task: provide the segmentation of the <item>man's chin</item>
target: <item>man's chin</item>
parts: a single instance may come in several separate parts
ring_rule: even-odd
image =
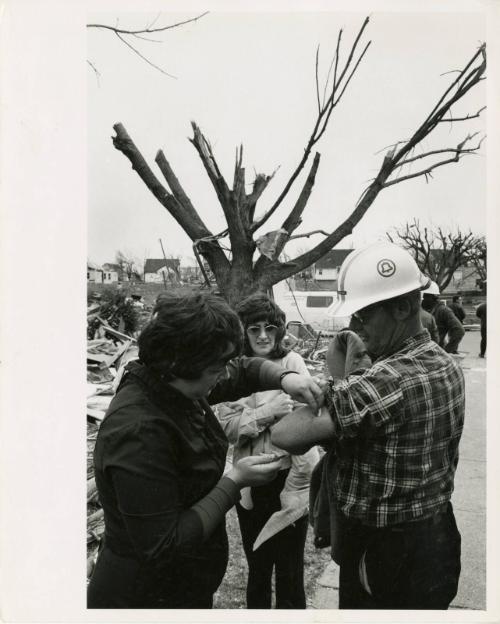
[[[367,355],[369,356],[371,360],[375,360],[376,358],[380,357],[381,353],[377,353],[378,349],[375,347],[369,345],[368,341],[363,339],[363,342],[365,346]]]

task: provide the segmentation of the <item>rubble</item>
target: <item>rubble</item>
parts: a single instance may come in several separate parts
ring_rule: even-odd
[[[88,325],[93,327],[91,333],[94,337],[87,342],[87,403],[86,407],[87,417],[87,578],[91,576],[104,530],[103,511],[99,503],[93,468],[93,452],[99,426],[114,395],[116,388],[116,381],[120,378],[126,364],[137,356],[138,351],[136,339],[109,326],[99,315],[100,304],[91,304],[88,308]]]

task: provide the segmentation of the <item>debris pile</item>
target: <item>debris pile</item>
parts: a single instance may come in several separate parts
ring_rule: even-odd
[[[301,339],[297,339],[296,343],[290,347],[302,356],[311,375],[316,376],[324,374],[328,375],[326,368],[326,353],[332,337],[328,334],[324,334],[319,331],[315,336],[307,335]]]
[[[99,426],[111,401],[126,363],[137,356],[138,350],[135,338],[119,331],[112,327],[96,313],[96,305],[91,304],[88,309],[88,327],[92,326],[91,335],[98,336],[88,340],[87,345],[87,578],[91,576],[104,530],[103,511],[99,503],[93,468],[93,453]]]

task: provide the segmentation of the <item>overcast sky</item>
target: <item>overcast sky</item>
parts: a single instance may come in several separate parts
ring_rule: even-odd
[[[280,168],[258,204],[257,215],[271,205],[300,159],[316,118],[315,67],[316,46],[320,45],[320,79],[323,83],[333,53],[339,28],[343,28],[343,60],[366,14],[360,13],[211,13],[195,23],[159,35],[163,44],[134,40],[134,45],[152,61],[178,78],[174,80],[159,73],[131,52],[110,32],[88,29],[88,59],[100,73],[99,80],[88,66],[88,257],[97,263],[112,262],[117,249],[128,250],[138,257],[161,257],[160,236],[167,254],[192,257],[191,241],[144,185],[125,157],[112,146],[113,124],[121,121],[160,179],[161,175],[153,160],[158,149],[162,149],[205,223],[215,233],[224,229],[223,214],[194,147],[190,144],[191,120],[195,120],[211,143],[220,167],[231,185],[236,145],[243,143],[247,183],[252,181],[255,171],[268,174]],[[385,147],[410,136],[427,115],[454,76],[443,73],[462,68],[486,38],[484,17],[476,13],[372,13],[363,41],[373,42],[331,119],[329,127],[316,148],[322,155],[316,182],[299,233],[319,229],[331,231],[349,215],[364,188],[380,167]],[[439,168],[428,185],[423,176],[382,191],[350,238],[344,239],[339,247],[355,246],[381,238],[388,229],[414,218],[451,228],[471,228],[477,235],[486,233],[485,147],[478,156],[465,157],[460,163]],[[456,146],[469,132],[485,132],[486,113],[479,120],[445,125],[423,145],[424,150]],[[117,17],[121,28],[141,28],[153,20],[157,14],[106,14],[91,14],[88,21],[115,25]],[[455,116],[477,112],[486,102],[484,82],[452,110]],[[303,177],[292,188],[287,200],[259,234],[279,226],[300,193]],[[177,22],[197,14],[164,13],[154,26]],[[311,248],[321,237],[297,240],[287,250]]]

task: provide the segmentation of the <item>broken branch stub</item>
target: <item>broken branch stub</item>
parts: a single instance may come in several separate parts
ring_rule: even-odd
[[[125,155],[131,163],[132,167],[139,175],[147,187],[162,205],[180,225],[192,240],[195,240],[211,234],[209,230],[205,227],[199,216],[195,210],[191,211],[183,206],[161,183],[155,175],[121,123],[117,123],[113,127],[116,133],[116,137],[112,137],[114,147]]]

